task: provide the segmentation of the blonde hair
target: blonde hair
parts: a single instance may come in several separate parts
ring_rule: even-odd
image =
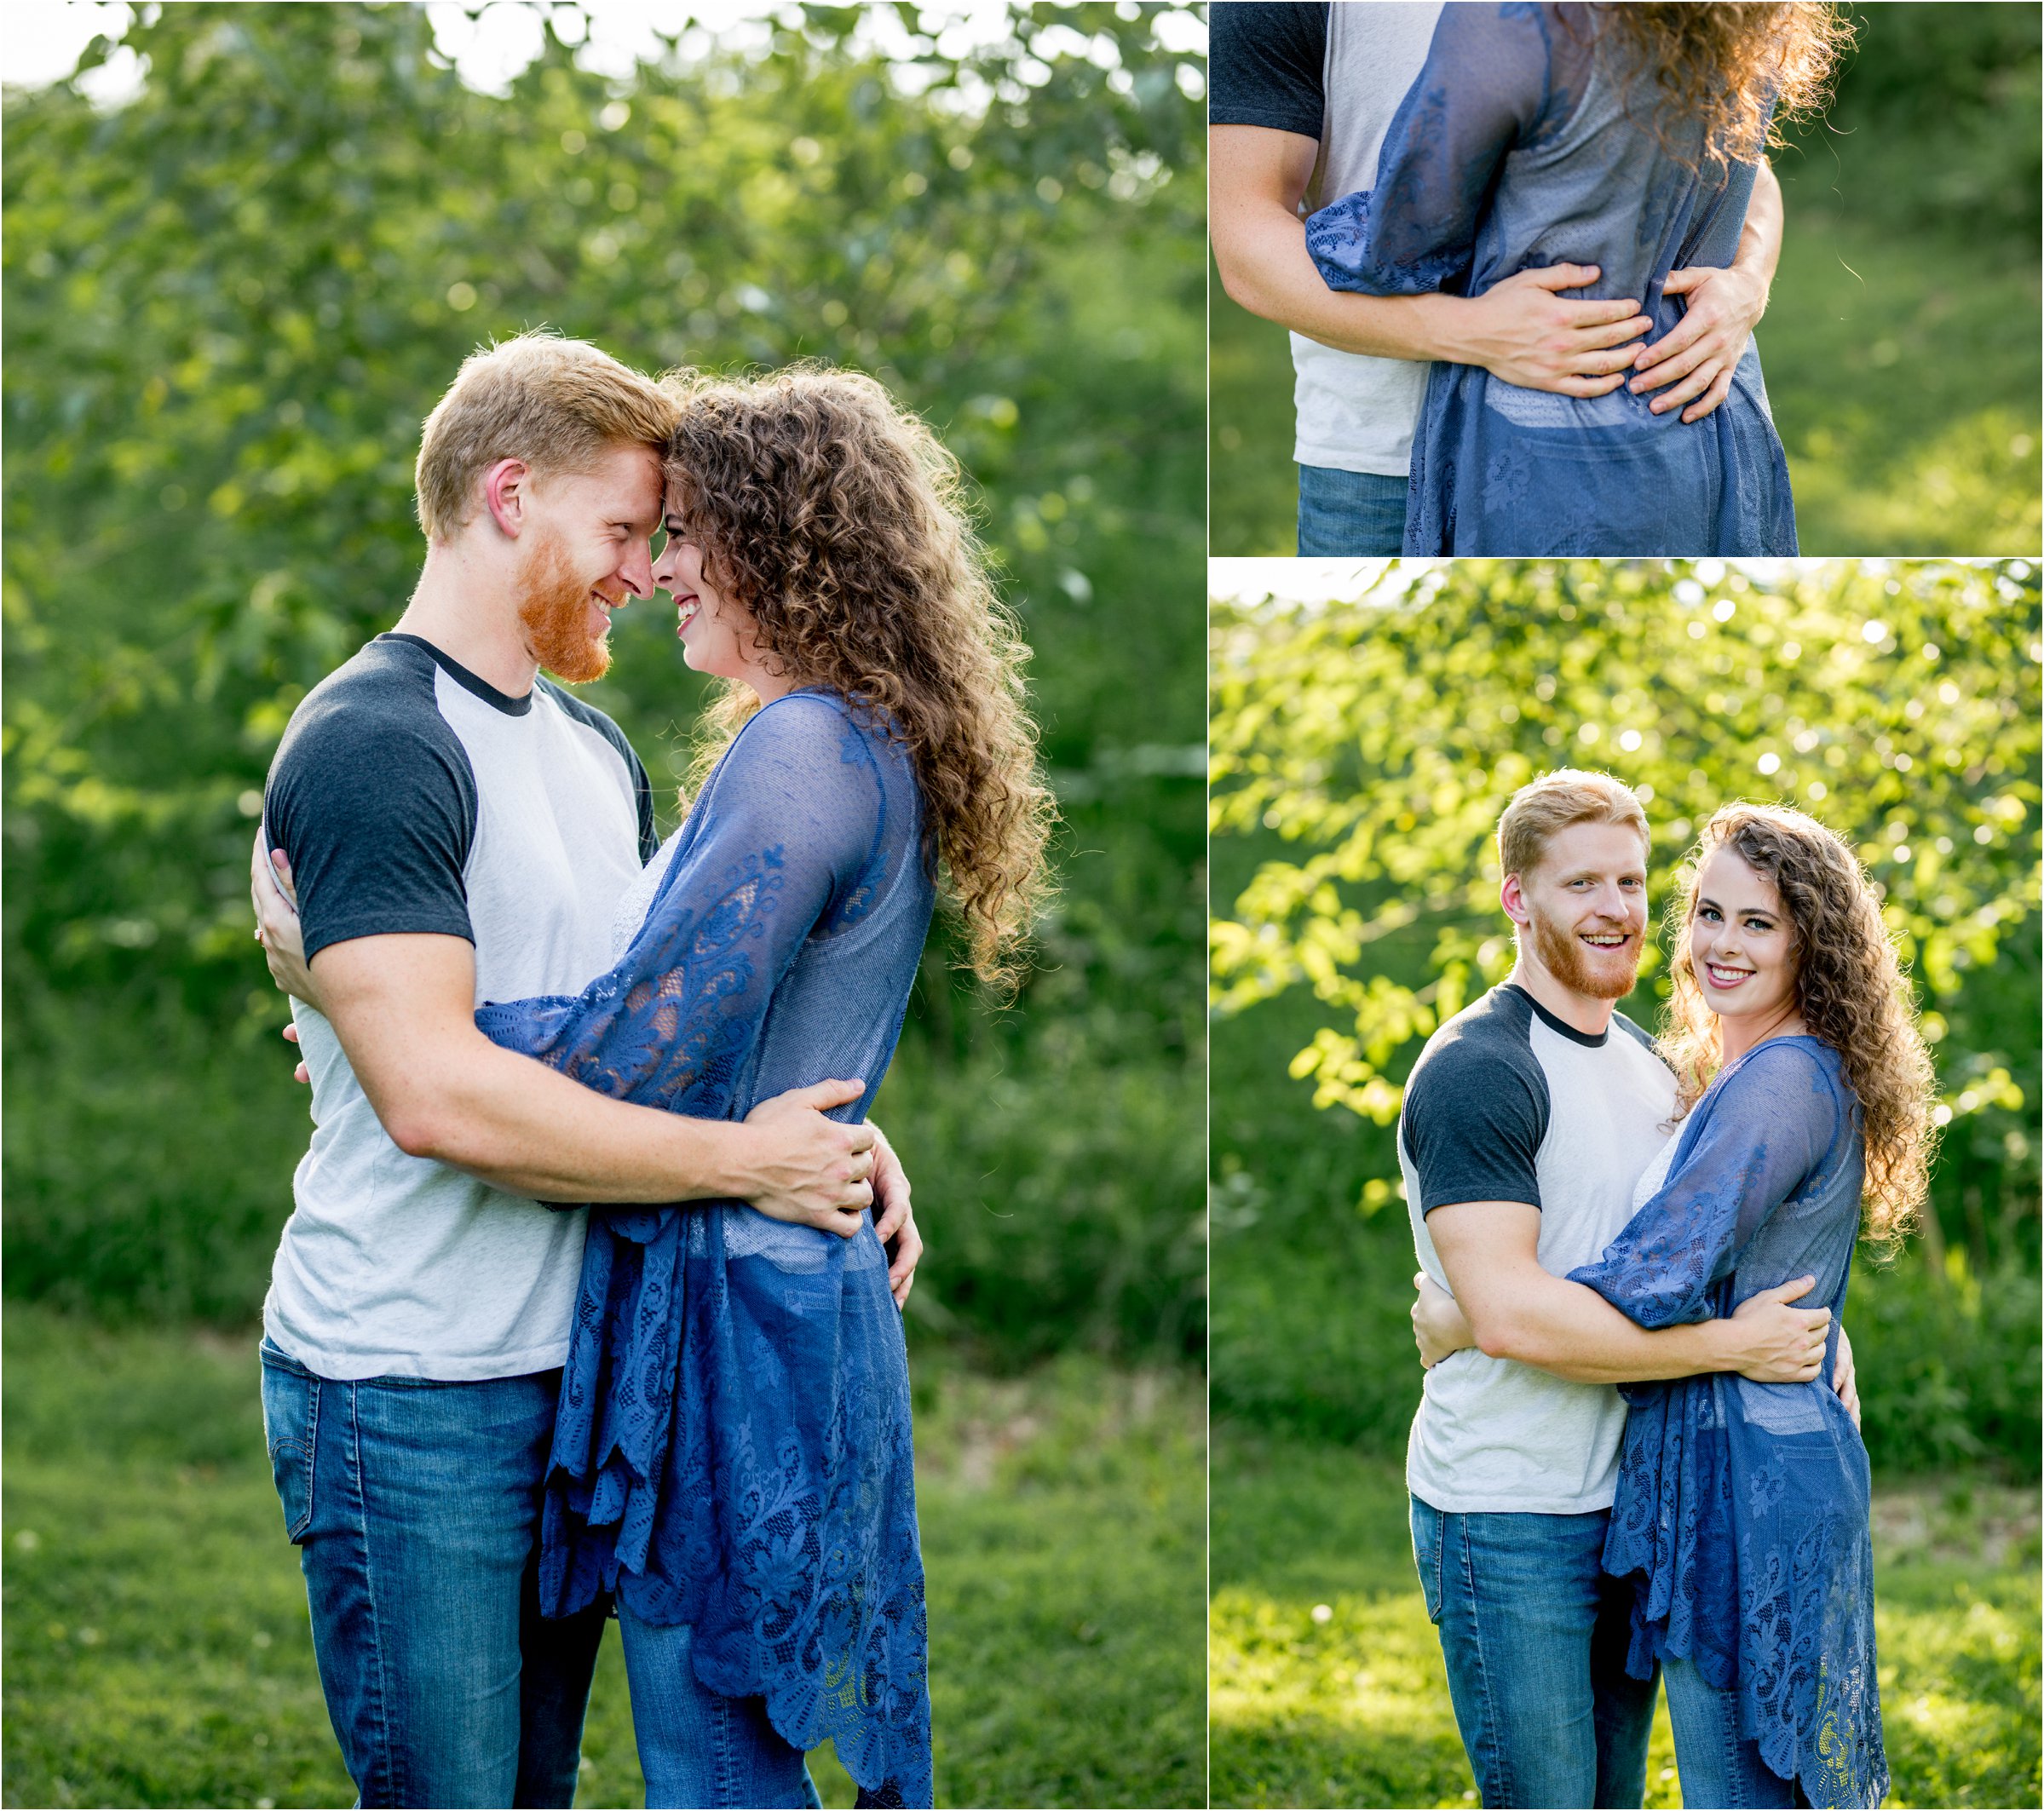
[[[508,457],[520,458],[540,475],[585,471],[611,447],[636,444],[663,451],[677,417],[674,402],[654,381],[584,342],[533,331],[473,353],[424,423],[415,474],[418,520],[429,540],[442,540],[462,527],[474,513],[476,480],[495,462]]]
[[[733,381],[681,371],[663,380],[679,411],[667,458],[668,507],[701,549],[711,580],[754,618],[757,645],[797,678],[876,710],[909,754],[925,808],[925,853],[964,921],[970,966],[990,986],[1010,991],[1020,976],[1020,948],[1051,888],[1045,856],[1056,804],[1041,776],[1022,672],[1030,651],[995,592],[970,522],[959,466],[928,427],[869,377],[840,370],[799,365],[763,377]],[[736,733],[756,704],[751,689],[730,681],[708,715],[699,775]]]
[[[1936,1132],[1930,1116],[1936,1089],[1934,1067],[1917,1027],[1914,1000],[1883,921],[1879,895],[1849,847],[1818,820],[1798,810],[1736,802],[1714,814],[1687,858],[1667,917],[1673,987],[1660,1047],[1678,1078],[1678,1117],[1687,1113],[1722,1066],[1721,1023],[1705,1004],[1690,954],[1688,930],[1699,872],[1707,857],[1726,848],[1776,888],[1793,939],[1798,1011],[1807,1031],[1834,1048],[1860,1107],[1866,1157],[1864,1234],[1875,1245],[1892,1249],[1907,1235],[1926,1197]]]
[[[1629,788],[1609,774],[1565,768],[1546,773],[1518,789],[1499,820],[1496,832],[1501,877],[1529,873],[1540,861],[1549,840],[1562,830],[1579,822],[1627,825],[1637,832],[1644,847],[1650,847],[1648,822],[1641,802]]]

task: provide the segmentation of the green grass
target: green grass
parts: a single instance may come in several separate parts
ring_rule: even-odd
[[[263,1454],[252,1335],[230,1339],[181,1330],[115,1331],[17,1302],[8,1308],[5,1340],[4,1801],[8,1805],[331,1805],[352,1799],[320,1694],[297,1555],[285,1542]],[[1077,1359],[1015,1379],[991,1380],[948,1363],[942,1349],[918,1357],[918,1493],[928,1570],[938,1802],[989,1805],[1196,1805],[1205,1799],[1200,1654],[1203,1514],[1200,1392],[1182,1372],[1131,1372]],[[579,1804],[635,1806],[643,1800],[616,1638],[607,1640],[587,1726]],[[851,1785],[826,1751],[813,1758],[826,1803],[850,1805]]]
[[[1776,423],[1788,454],[1804,555],[2029,555],[2040,546],[2039,288],[2035,250],[1887,234],[1809,205],[1792,188],[1782,262],[1758,337]],[[1215,279],[1210,284],[1210,555],[1289,555],[1296,551],[1291,364],[1284,331],[1230,302]]]
[[[1467,1806],[1476,1797],[1454,1722],[1437,1645],[1414,1576],[1400,1465],[1329,1443],[1277,1438],[1218,1422],[1213,1438],[1210,1653],[1213,1804]],[[2010,1806],[2039,1802],[2039,1546],[2037,1492],[1953,1476],[1937,1481],[1876,1480],[1877,1640],[1895,1806]],[[1648,1806],[1681,1804],[1665,1706],[1659,1710],[1650,1753]]]

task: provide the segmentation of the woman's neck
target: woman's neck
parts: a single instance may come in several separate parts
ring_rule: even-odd
[[[1727,1067],[1762,1043],[1776,1037],[1806,1035],[1806,1029],[1796,1008],[1792,1005],[1764,1018],[1747,1015],[1720,1020],[1720,1069]]]

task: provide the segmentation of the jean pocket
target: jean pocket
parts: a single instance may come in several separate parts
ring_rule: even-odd
[[[297,1367],[288,1369],[262,1355],[262,1399],[267,1448],[285,1519],[288,1538],[296,1544],[303,1539],[312,1518],[314,1502],[314,1457],[320,1381]]]
[[[1412,1501],[1411,1523],[1414,1555],[1429,1621],[1437,1626],[1442,1615],[1442,1569],[1446,1516],[1415,1497]]]

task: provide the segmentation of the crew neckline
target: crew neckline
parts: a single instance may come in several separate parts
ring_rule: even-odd
[[[519,698],[505,693],[464,666],[430,641],[415,634],[393,630],[377,636],[377,641],[404,642],[421,648],[458,685],[504,715],[519,717],[529,714],[538,682],[536,679],[533,690]]]
[[[1569,1040],[1586,1048],[1601,1048],[1609,1040],[1610,1032],[1609,1022],[1603,1032],[1596,1033],[1585,1032],[1557,1016],[1521,985],[1508,981],[1500,986],[1524,999],[1539,1019],[1551,1029]]]

